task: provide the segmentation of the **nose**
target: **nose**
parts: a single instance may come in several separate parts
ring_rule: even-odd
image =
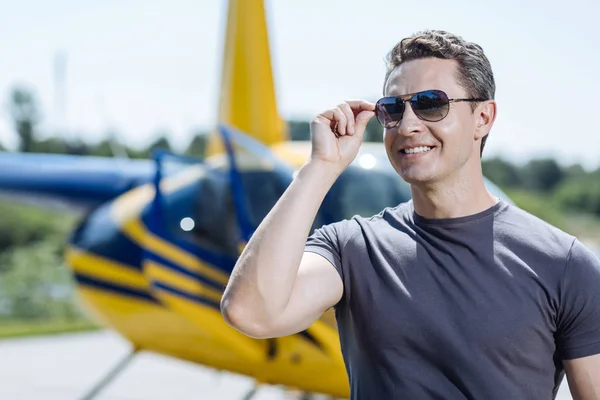
[[[409,102],[407,102],[402,119],[398,125],[395,129],[397,129],[397,133],[403,136],[411,136],[422,132],[423,128],[423,121],[417,117],[412,108]]]

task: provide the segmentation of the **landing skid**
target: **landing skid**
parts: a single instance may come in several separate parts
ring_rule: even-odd
[[[124,370],[138,353],[140,349],[133,349],[122,359],[99,381],[83,396],[78,400],[93,400]],[[251,400],[257,394],[259,387],[258,383],[243,396],[241,400]],[[302,392],[297,400],[314,400],[315,398],[313,394],[305,392]]]
[[[80,400],[90,400],[95,399],[97,395],[111,383],[115,377],[121,373],[129,364],[138,352],[138,349],[134,349],[130,352],[101,379],[87,394],[80,398]]]
[[[241,400],[250,400],[256,395],[258,388],[259,385],[255,385],[254,387],[243,396]]]
[[[305,400],[324,400],[329,399],[333,400],[333,398],[325,397],[311,393],[307,392],[300,392],[302,393],[297,393],[296,397],[286,397],[286,399]],[[257,383],[253,388],[248,391],[240,400],[250,400],[257,394],[259,386]]]

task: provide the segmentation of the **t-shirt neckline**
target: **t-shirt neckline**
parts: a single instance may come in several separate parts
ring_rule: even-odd
[[[410,206],[414,222],[420,224],[444,226],[476,221],[487,217],[501,209],[506,204],[501,198],[496,203],[490,207],[477,213],[465,216],[452,218],[428,218],[420,215],[415,211],[413,202],[411,198]]]

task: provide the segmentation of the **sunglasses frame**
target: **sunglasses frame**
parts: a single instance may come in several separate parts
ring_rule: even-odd
[[[418,92],[411,94],[400,96],[389,96],[383,97],[377,101],[375,111],[377,121],[386,129],[394,128],[402,121],[404,113],[406,110],[406,103],[409,103],[415,115],[421,120],[429,122],[438,122],[446,118],[449,113],[450,108],[449,105],[454,102],[480,102],[489,100],[490,99],[478,98],[449,98],[445,91],[434,89],[427,90]],[[428,92],[432,92],[440,94],[442,99],[444,98],[447,100],[447,104],[443,104],[448,106],[446,113],[444,114],[442,118],[434,120],[427,119],[419,114],[419,110],[415,110],[412,103],[414,98]],[[385,110],[385,106],[380,104],[383,100],[395,99],[396,103],[401,102],[404,108],[402,111],[401,118],[397,120],[391,120],[390,124],[386,125],[382,123],[379,117],[380,113],[379,110],[382,109],[382,111],[389,115]]]

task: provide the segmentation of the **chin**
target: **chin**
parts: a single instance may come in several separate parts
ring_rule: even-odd
[[[408,183],[412,185],[420,185],[434,183],[437,179],[438,175],[435,170],[431,165],[429,167],[415,166],[417,165],[402,169],[396,166],[396,170],[402,179]]]
[[[403,180],[412,185],[416,186],[430,184],[436,182],[435,176],[427,174],[404,173],[400,175]]]

